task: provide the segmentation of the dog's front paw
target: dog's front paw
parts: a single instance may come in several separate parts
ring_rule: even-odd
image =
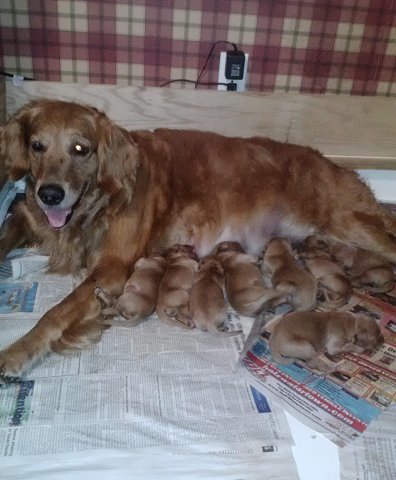
[[[0,352],[0,385],[15,380],[21,376],[25,367],[29,361],[28,355],[24,350],[16,349],[12,347],[12,346]]]

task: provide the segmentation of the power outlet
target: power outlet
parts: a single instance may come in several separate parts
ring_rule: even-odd
[[[246,88],[247,70],[249,54],[245,54],[245,62],[243,76],[242,80],[230,80],[225,77],[226,63],[226,56],[227,56],[226,52],[220,52],[220,58],[218,76],[218,82],[221,83],[231,83],[231,82],[236,84],[236,91],[244,91]],[[227,87],[224,85],[218,85],[218,90],[227,90]]]

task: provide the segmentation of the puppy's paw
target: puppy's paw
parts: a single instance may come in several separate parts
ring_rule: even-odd
[[[109,308],[113,306],[115,302],[115,297],[109,292],[101,287],[96,287],[94,291],[96,297],[99,301],[102,309],[107,308]]]

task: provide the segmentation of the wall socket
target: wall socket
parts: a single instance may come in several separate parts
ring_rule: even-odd
[[[249,54],[245,54],[245,62],[243,75],[243,79],[239,80],[231,80],[226,78],[225,75],[226,64],[226,60],[227,52],[220,52],[220,58],[218,76],[218,83],[235,83],[237,86],[236,91],[244,91],[246,88],[247,70]],[[217,89],[225,91],[227,87],[223,85],[218,85]]]

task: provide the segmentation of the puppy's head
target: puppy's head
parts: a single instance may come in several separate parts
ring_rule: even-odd
[[[203,270],[212,272],[216,273],[220,275],[223,275],[223,269],[221,264],[215,255],[210,255],[201,259],[199,263],[199,270]]]
[[[166,261],[171,262],[183,257],[192,258],[190,259],[197,260],[197,256],[193,246],[189,245],[185,245],[175,244],[167,250],[166,255]]]
[[[292,248],[290,244],[286,239],[282,238],[274,238],[267,244],[266,249],[265,251],[267,255],[272,255],[276,256],[278,255],[282,255],[286,253],[292,253]]]
[[[374,350],[378,348],[384,342],[384,338],[382,334],[379,326],[373,318],[367,315],[361,314],[355,314],[355,325],[354,332],[353,343],[359,347],[361,347],[362,351],[370,350]]]
[[[99,189],[112,197],[128,185],[132,187],[135,180],[138,156],[136,147],[121,128],[117,127],[103,114],[93,108],[69,102],[50,100],[43,100],[29,103],[13,116],[7,124],[0,129],[0,160],[11,179],[16,180],[26,175],[37,205],[46,215],[49,225],[55,229],[65,227],[79,207],[84,196]]]
[[[319,234],[312,234],[307,237],[304,241],[304,247],[309,249],[324,250],[328,250],[329,246],[324,237]]]
[[[216,247],[214,251],[215,254],[226,253],[226,252],[239,253],[243,253],[243,251],[242,247],[239,242],[233,241],[225,241],[220,243],[216,246]]]

